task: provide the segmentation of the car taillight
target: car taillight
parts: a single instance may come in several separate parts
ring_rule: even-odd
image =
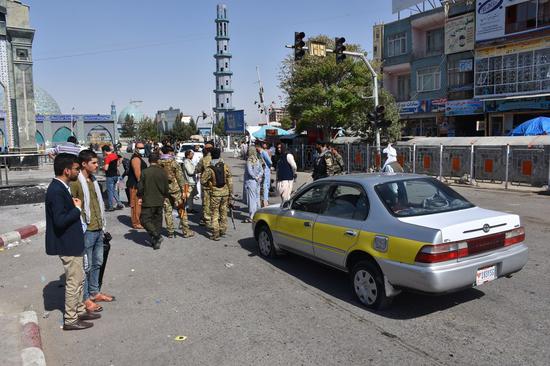
[[[429,245],[423,246],[416,256],[415,261],[422,263],[435,263],[447,261],[457,259],[468,255],[468,245],[466,241],[450,243],[445,244]]]
[[[506,232],[505,235],[504,246],[508,246],[516,244],[524,241],[525,239],[525,231],[524,227],[519,227],[519,228]]]

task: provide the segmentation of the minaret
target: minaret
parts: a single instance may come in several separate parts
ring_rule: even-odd
[[[216,81],[216,88],[214,91],[216,98],[216,105],[214,111],[216,114],[216,122],[219,121],[225,111],[233,110],[232,97],[233,92],[231,79],[232,75],[230,62],[232,57],[229,47],[229,41],[230,39],[228,30],[229,26],[229,21],[227,17],[227,5],[217,4],[217,18],[215,19],[216,27],[216,35],[215,39],[217,44],[217,51],[214,57],[216,61],[216,70],[214,73]]]
[[[118,122],[117,117],[116,107],[114,101],[113,101],[111,105],[111,117],[113,121],[114,128],[113,128],[115,136],[114,135],[114,140],[117,141],[122,127]]]

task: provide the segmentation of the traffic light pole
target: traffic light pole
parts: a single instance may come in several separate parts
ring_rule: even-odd
[[[360,58],[366,65],[370,72],[372,76],[373,82],[373,90],[374,106],[375,110],[379,104],[378,85],[378,79],[377,74],[367,58],[364,53],[358,52],[347,51],[343,51],[343,54],[351,56],[356,58]],[[377,161],[381,161],[381,151],[380,132],[380,128],[376,127],[375,135],[376,141],[377,157]],[[334,51],[327,48],[326,51],[328,53],[334,53]],[[294,46],[286,45],[285,48],[294,48]],[[304,50],[307,51],[309,47],[303,47]]]

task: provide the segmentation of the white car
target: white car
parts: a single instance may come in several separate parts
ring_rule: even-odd
[[[185,152],[189,150],[193,150],[194,154],[193,161],[194,165],[202,158],[203,154],[202,155],[202,150],[204,147],[204,143],[200,142],[186,142],[181,145],[179,150],[176,155],[176,161],[181,164],[185,158]],[[200,148],[200,152],[198,152],[194,151],[194,147],[198,145]]]

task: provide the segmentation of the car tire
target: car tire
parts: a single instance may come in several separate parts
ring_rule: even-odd
[[[273,239],[272,234],[269,228],[266,224],[262,224],[258,232],[257,239],[258,247],[260,255],[266,258],[276,258],[276,251],[273,243]]]
[[[358,300],[366,307],[370,309],[379,310],[387,308],[392,303],[392,298],[386,296],[384,281],[382,273],[372,261],[364,260],[358,262],[353,265],[350,274],[351,283],[353,291]]]

